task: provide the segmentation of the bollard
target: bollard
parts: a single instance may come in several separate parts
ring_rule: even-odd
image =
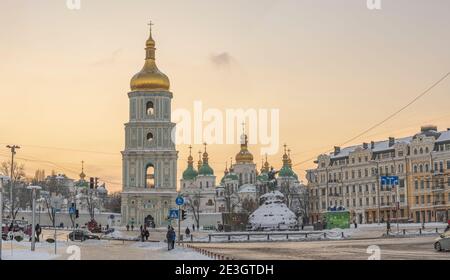
[[[305,238],[308,238],[308,233],[305,233]]]
[[[211,242],[211,235],[209,235],[209,242]]]
[[[287,241],[289,238],[289,234],[286,234]]]
[[[191,233],[190,237],[192,243],[193,241],[193,235]]]
[[[438,233],[438,228],[436,228],[436,233]]]
[[[270,235],[268,233],[267,238],[267,240],[270,240]]]
[[[231,239],[231,235],[228,235],[228,241],[232,240]]]
[[[247,235],[247,240],[250,241],[250,234]]]

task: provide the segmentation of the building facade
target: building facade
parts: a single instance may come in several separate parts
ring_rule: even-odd
[[[136,74],[131,80],[131,90],[128,94],[129,100],[129,122],[125,124],[125,148],[122,153],[123,179],[122,204],[122,223],[125,224],[162,226],[166,224],[169,210],[175,206],[175,199],[177,195],[176,181],[177,175],[177,152],[171,136],[175,125],[171,120],[171,101],[173,94],[169,91],[170,85],[169,78],[157,68],[155,61],[155,42],[152,37],[152,33],[150,28],[150,35],[146,43],[146,52],[145,63],[141,71]]]
[[[372,142],[344,148],[336,147],[333,153],[319,155],[316,161],[317,167],[307,171],[307,175],[310,204],[310,222],[316,222],[321,220],[324,213],[334,208],[342,207],[350,211],[352,219],[359,223],[371,223],[391,220],[425,222],[444,221],[448,219],[449,204],[450,148],[450,130],[438,132],[435,126],[426,126],[421,128],[420,132],[413,136],[396,139],[392,137],[384,141]],[[381,176],[399,176],[399,186],[385,186],[380,183]]]

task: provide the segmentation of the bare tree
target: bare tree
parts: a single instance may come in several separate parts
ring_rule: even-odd
[[[12,192],[12,201],[5,199],[8,203],[7,207],[8,207],[12,220],[16,219],[17,214],[21,207],[26,207],[27,203],[30,201],[30,197],[26,198],[26,193],[24,190],[24,182],[21,181],[25,179],[25,169],[24,165],[19,163],[15,162],[12,168],[11,167],[11,162],[3,162],[0,166],[0,175],[11,177],[11,170],[12,169],[12,178],[10,178],[9,183],[5,187],[5,192]]]
[[[120,213],[121,211],[121,196],[120,192],[117,192],[109,194],[108,195],[106,198],[104,207],[106,211],[108,211],[114,213]]]
[[[242,201],[241,206],[244,212],[246,212],[248,214],[253,213],[256,209],[258,206],[258,205],[255,200],[246,198],[245,197]]]
[[[86,188],[83,192],[83,198],[86,202],[86,203],[91,220],[95,220],[95,211],[96,209],[100,209],[101,205],[101,201],[98,197],[95,189]]]
[[[199,228],[200,213],[201,193],[200,191],[194,191],[191,193],[185,194],[186,196],[186,200],[185,205],[188,209],[193,215],[194,221],[196,225],[197,228]]]

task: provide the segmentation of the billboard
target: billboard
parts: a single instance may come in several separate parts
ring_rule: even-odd
[[[350,215],[349,211],[329,211],[325,213],[326,227],[326,229],[332,229],[336,228],[345,229],[350,227]]]

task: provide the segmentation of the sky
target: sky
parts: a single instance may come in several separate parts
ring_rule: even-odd
[[[0,8],[0,148],[0,161],[8,161],[10,156],[6,144],[21,145],[16,159],[25,165],[28,176],[33,176],[36,169],[45,169],[48,175],[52,170],[77,178],[84,159],[86,176],[100,177],[111,191],[121,191],[121,151],[124,147],[124,125],[128,120],[128,95],[130,78],[142,68],[149,20],[153,21],[153,37],[156,41],[158,67],[170,78],[173,95],[172,109],[192,109],[195,100],[201,101],[204,107],[222,110],[237,108],[274,108],[280,111],[279,154],[269,156],[269,162],[276,168],[281,166],[282,144],[286,143],[292,151],[293,168],[303,179],[306,169],[315,167],[312,158],[342,144],[401,108],[450,71],[450,2],[446,0],[381,0],[381,10],[367,9],[366,0],[278,0],[215,1],[197,0],[81,0],[80,10],[67,9],[66,0],[1,0]],[[352,141],[347,145],[410,135],[418,132],[421,125],[434,124],[442,131],[450,127],[450,77],[419,100],[386,123]],[[227,161],[239,151],[239,145],[208,145],[211,164],[220,180]],[[178,174],[185,169],[188,150],[186,145],[179,145]],[[259,144],[249,147],[259,168],[261,160]],[[195,152],[203,147],[194,145]]]

